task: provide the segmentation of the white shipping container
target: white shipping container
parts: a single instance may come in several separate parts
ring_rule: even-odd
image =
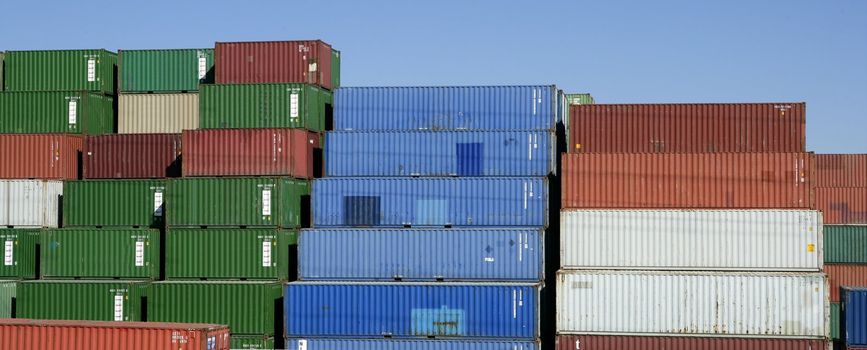
[[[821,212],[809,210],[650,210],[563,210],[560,215],[561,265],[562,269],[631,269],[660,270],[821,271],[823,264],[823,234]]]
[[[118,104],[118,133],[125,134],[156,133],[180,133],[184,130],[191,130],[198,129],[199,123],[199,104],[198,93],[166,93],[164,94],[120,94]]]
[[[558,271],[557,282],[557,330],[559,334],[614,334],[684,336],[709,336],[823,338],[829,335],[829,309],[827,281],[823,273],[738,272],[584,271]]]
[[[0,180],[0,227],[33,228],[47,227],[52,228],[58,227],[59,217],[59,204],[63,191],[63,182],[50,180]]]

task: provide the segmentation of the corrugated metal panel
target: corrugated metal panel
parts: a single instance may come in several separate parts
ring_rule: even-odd
[[[164,196],[166,192],[166,183],[162,180],[88,180],[84,181],[69,181],[64,184],[63,213],[63,227],[90,226],[152,227],[157,228],[162,225],[164,216]]]
[[[184,176],[269,175],[284,175],[309,179],[320,173],[314,167],[322,163],[313,161],[320,148],[320,135],[300,129],[211,129],[207,130],[183,131],[184,158],[183,169]]]
[[[531,86],[463,86],[441,87],[352,87],[336,89],[334,96],[335,102],[334,130],[548,130],[554,130],[557,117],[557,92],[554,86],[535,85]]]
[[[377,337],[414,338],[445,337],[533,339],[539,336],[539,292],[541,285],[489,283],[481,284],[427,283],[363,283],[296,282],[287,284],[284,297],[286,337],[315,337],[354,338]]]
[[[867,287],[867,265],[851,264],[828,264],[824,266],[824,271],[828,277],[830,288],[830,302],[837,303],[841,301],[840,290],[841,287]]]
[[[817,187],[867,187],[867,154],[815,154],[816,178],[815,182]]]
[[[835,341],[840,340],[841,338],[841,323],[842,325],[841,304],[839,303],[830,303],[830,328],[831,326],[830,338]]]
[[[831,263],[867,264],[867,225],[824,225],[824,262]]]
[[[708,335],[778,337],[808,337],[823,338],[829,336],[827,284],[824,274],[818,273],[683,272],[637,271],[560,271],[557,276],[557,334],[582,333],[609,334],[616,333],[674,335]]]
[[[565,96],[569,105],[580,105],[595,104],[595,99],[588,93],[578,93],[574,94],[565,94]]]
[[[233,334],[264,335],[280,335],[282,330],[275,328],[275,314],[276,304],[282,295],[282,287],[280,283],[274,282],[212,282],[208,281],[184,282],[163,281],[153,283],[148,302],[148,317],[150,321],[167,322],[195,322],[225,324],[229,326]]]
[[[361,178],[328,178],[315,180],[313,188],[313,221],[316,226],[476,226],[547,226],[548,206],[548,184],[546,178],[499,178],[495,177],[479,178]]]
[[[63,193],[63,181],[41,180],[0,180],[0,226],[24,228],[58,227],[60,218],[59,203]]]
[[[56,281],[39,280],[41,281],[26,281],[18,283],[17,310],[17,318],[25,318],[62,320],[128,321],[141,321],[143,309],[142,299],[146,296],[148,283],[144,281],[102,281],[90,280]]]
[[[867,187],[853,188],[820,188],[815,188],[815,194],[816,208],[822,211],[827,224],[867,224]]]
[[[300,280],[387,280],[520,281],[541,281],[543,277],[543,231],[535,229],[493,228],[489,229],[321,229],[303,230],[299,238],[298,267]]]
[[[473,132],[465,131],[451,132],[415,131],[411,132],[329,132],[326,136],[325,156],[327,176],[545,176],[556,171],[556,144],[554,132],[533,132]]]
[[[118,50],[120,92],[166,92],[197,91],[200,83],[205,84],[214,82],[214,49],[208,48],[204,49],[163,49],[141,50]]]
[[[316,84],[327,89],[332,89],[338,87],[333,84],[332,69],[333,51],[330,45],[319,40],[309,41],[277,41],[255,42],[219,42],[215,43],[216,69],[216,83],[221,84],[254,83],[303,83]]]
[[[388,339],[322,339],[313,338],[309,339],[287,339],[286,349],[291,350],[336,350],[340,349],[365,350],[536,350],[541,348],[539,343],[531,341],[488,340],[480,339],[445,340]]]
[[[104,134],[114,132],[114,97],[78,91],[53,91],[51,92],[4,92],[0,93],[0,123],[0,133],[60,133],[83,134]]]
[[[5,83],[4,79],[5,73],[4,75],[5,59],[5,52],[0,51],[0,91],[4,91],[5,89]]]
[[[184,130],[199,128],[199,93],[175,93],[171,94],[119,94],[118,123],[118,132],[122,134],[157,133],[180,133]]]
[[[200,90],[200,125],[202,129],[225,128],[301,128],[318,132],[325,131],[326,120],[330,117],[333,100],[331,92],[312,85],[298,84],[232,84],[230,85],[201,85]]]
[[[669,270],[704,270],[821,271],[823,260],[822,218],[820,212],[804,210],[563,210],[560,215],[560,264],[564,268]]]
[[[829,350],[828,344],[824,340],[810,339],[772,339],[750,338],[718,338],[696,337],[648,336],[604,335],[562,335],[557,337],[556,350],[621,350],[625,349],[634,350],[765,350]]]
[[[295,275],[296,264],[295,256],[292,252],[297,240],[297,232],[293,230],[261,229],[192,228],[188,229],[178,228],[167,229],[165,253],[167,279],[271,279],[284,280]]]
[[[84,177],[88,179],[113,178],[123,179],[176,177],[180,176],[181,170],[180,158],[181,152],[181,135],[175,134],[138,134],[134,135],[106,135],[86,138],[86,154],[84,164]]]
[[[262,335],[256,336],[234,335],[231,338],[231,349],[276,349],[275,344],[275,338],[273,337]]]
[[[340,85],[341,65],[341,55],[340,51],[332,49],[331,72],[331,90],[337,89]]]
[[[309,225],[310,185],[309,181],[277,177],[265,177],[261,178],[189,178],[177,179],[169,181],[168,224],[175,227],[190,226],[224,226],[241,227],[250,226],[293,228]]]
[[[0,321],[0,348],[7,349],[77,350],[110,350],[115,349],[138,350],[158,350],[162,349],[185,350],[230,350],[229,328],[222,325],[182,324],[131,322],[75,321],[58,321],[50,320],[10,319]]]
[[[26,179],[31,178],[54,179],[67,179],[71,180],[80,178],[82,150],[84,146],[84,138],[76,135],[31,135],[0,135],[0,178],[9,179]]]
[[[6,51],[5,68],[6,91],[60,91],[64,90],[87,91],[93,91],[112,95],[116,94],[117,54],[101,49],[84,50],[17,51]]]
[[[562,207],[567,208],[805,208],[812,208],[812,184],[813,178],[812,155],[808,153],[730,153],[726,154],[564,154],[562,165]],[[826,212],[825,222],[831,223]]]
[[[0,277],[7,278],[17,278],[30,279],[39,278],[39,273],[36,262],[37,248],[40,238],[40,230],[1,229],[0,232],[0,241],[3,245],[4,256],[2,265],[0,265]]]
[[[867,288],[849,288],[845,290],[845,299],[842,307],[842,311],[845,316],[845,337],[847,345],[852,346],[863,346],[867,347]]]
[[[63,228],[43,231],[41,242],[41,265],[43,278],[115,278],[138,279],[160,279],[160,231],[155,229],[88,229]]]
[[[0,318],[10,318],[15,317],[13,304],[15,303],[17,287],[18,282],[10,280],[0,280]]]

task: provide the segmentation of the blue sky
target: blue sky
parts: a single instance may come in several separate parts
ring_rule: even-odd
[[[570,92],[590,92],[602,103],[806,101],[808,105],[808,148],[821,153],[867,153],[867,0],[762,0],[697,1],[693,0],[499,1],[446,0],[432,1],[308,1],[304,0],[270,1],[22,1],[9,0],[3,7],[5,13],[0,24],[0,49],[103,48],[112,49],[209,47],[216,41],[307,39],[322,38],[343,52],[343,85],[449,85],[553,83]]]

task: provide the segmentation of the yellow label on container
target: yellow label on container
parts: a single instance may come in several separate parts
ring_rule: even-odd
[[[815,245],[813,244],[808,244],[807,247],[807,251],[810,252],[814,252],[815,250]]]

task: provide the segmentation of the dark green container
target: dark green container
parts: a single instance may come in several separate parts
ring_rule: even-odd
[[[0,318],[12,318],[17,316],[13,314],[13,307],[16,297],[17,281],[11,280],[0,280]]]
[[[223,228],[169,228],[166,233],[166,279],[241,279],[294,280],[296,275],[297,232],[293,230],[249,228],[245,229]]]
[[[148,320],[158,322],[176,322],[222,324],[229,325],[232,334],[261,335],[271,336],[282,335],[282,321],[276,313],[280,310],[282,299],[282,284],[277,282],[228,281],[224,282],[206,281],[191,282],[171,281],[164,281],[152,283],[148,301]]]
[[[173,179],[168,182],[167,217],[169,227],[199,227],[212,226],[235,227],[262,227],[295,228],[302,226],[309,226],[310,210],[310,185],[308,181],[282,177],[258,177],[256,178],[191,178]]]
[[[6,90],[11,91],[89,91],[112,95],[116,95],[117,65],[117,54],[103,49],[93,50],[58,50],[36,51],[10,51],[6,52],[5,82]]]
[[[262,335],[257,336],[247,335],[236,335],[232,334],[230,342],[230,349],[275,349],[275,339],[276,338]]]
[[[63,213],[63,227],[143,227],[159,228],[163,223],[164,195],[166,191],[166,183],[162,180],[84,180],[64,182]]]
[[[340,51],[332,50],[331,74],[332,78],[332,90],[337,89],[340,85],[340,64],[341,60],[340,55],[341,55]]]
[[[825,263],[867,264],[867,225],[824,225],[824,257]]]
[[[0,278],[34,279],[39,277],[39,271],[36,271],[36,257],[37,249],[41,230],[0,229],[0,244],[3,244],[4,260],[2,265],[0,265]]]
[[[304,84],[221,84],[219,85],[201,85],[199,98],[200,128],[204,129],[223,128],[301,128],[318,132],[325,131],[325,120],[332,117],[332,95],[330,91],[316,86]]]
[[[18,318],[73,320],[119,321],[142,321],[143,301],[147,295],[148,281],[109,281],[83,280],[61,281],[39,280],[41,281],[25,281],[18,284],[16,305]]]
[[[0,93],[0,133],[62,133],[85,134],[105,134],[114,132],[115,109],[113,97],[92,93],[76,91],[30,92],[7,92]]]
[[[169,92],[183,92],[198,91],[200,84],[214,83],[214,49],[208,49],[167,49],[145,50],[120,50],[118,54],[120,77],[120,91],[126,93]]]
[[[841,310],[841,304],[837,303],[830,303],[830,314],[831,336],[832,340],[841,340],[841,326],[842,322],[841,317],[842,317]]]
[[[570,105],[578,105],[595,104],[595,99],[588,93],[581,93],[577,94],[566,94],[567,103]]]
[[[156,229],[136,229],[122,228],[118,229],[74,228],[44,230],[41,242],[41,266],[43,278],[87,278],[160,279],[160,231]]]

